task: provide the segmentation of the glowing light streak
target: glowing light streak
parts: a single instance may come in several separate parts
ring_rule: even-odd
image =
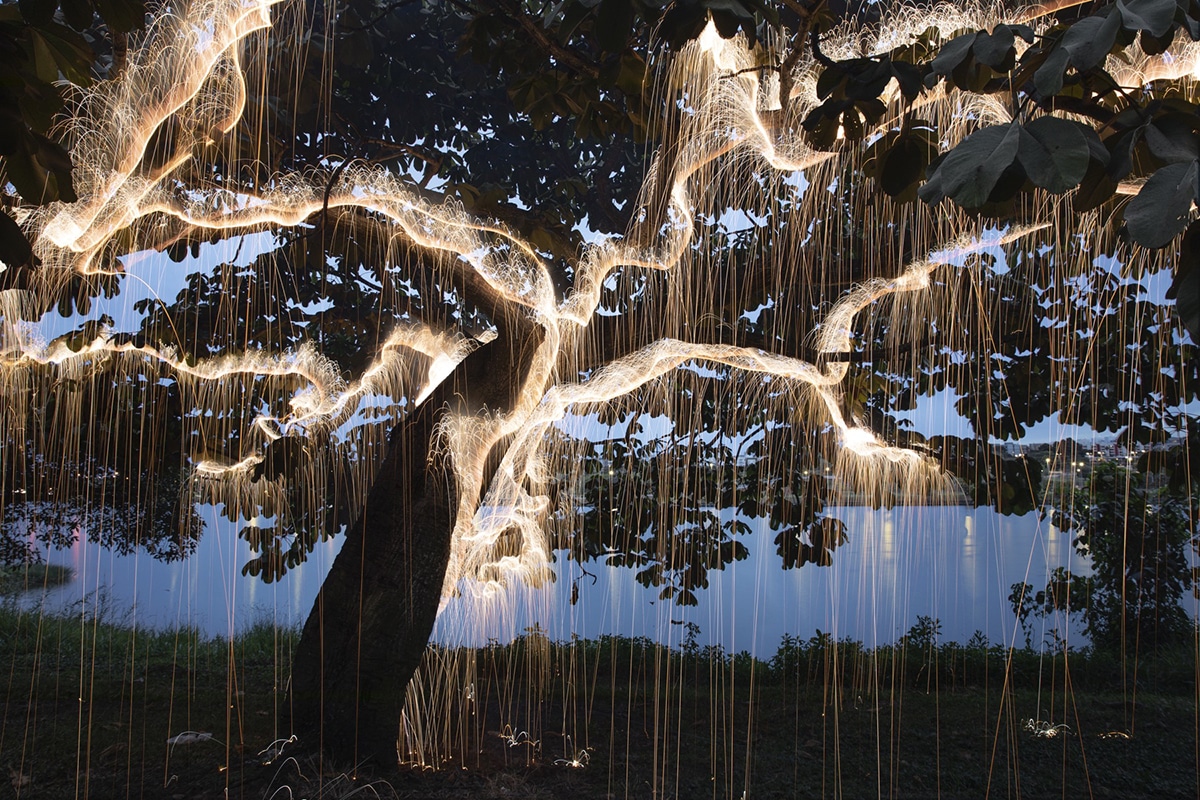
[[[692,251],[704,248],[697,220],[720,204],[707,196],[715,176],[746,161],[757,171],[810,171],[814,188],[795,200],[791,223],[801,229],[804,214],[833,214],[818,196],[863,154],[858,144],[841,141],[833,152],[814,151],[788,126],[816,103],[816,65],[809,57],[796,66],[791,97],[781,98],[777,76],[764,77],[744,42],[721,39],[711,27],[680,55],[665,92],[687,99],[688,110],[646,178],[639,206],[643,216],[629,237],[589,244],[575,266],[575,284],[561,302],[538,249],[500,225],[473,219],[452,204],[430,205],[398,177],[380,169],[350,166],[331,184],[327,175],[278,175],[262,186],[212,186],[201,179],[208,146],[240,121],[247,96],[239,53],[242,42],[268,27],[271,1],[208,0],[165,15],[133,42],[130,66],[119,78],[80,94],[81,117],[70,125],[80,202],[31,212],[22,217],[44,264],[44,295],[54,298],[68,277],[120,275],[108,252],[119,233],[157,226],[238,233],[307,224],[315,214],[354,211],[386,242],[402,240],[440,259],[439,273],[471,271],[505,305],[542,328],[543,334],[514,406],[503,414],[445,415],[433,453],[453,475],[459,501],[445,596],[476,589],[482,596],[496,595],[514,576],[534,583],[550,575],[548,451],[564,418],[668,385],[671,376],[690,364],[767,377],[779,395],[772,412],[831,430],[839,446],[829,477],[851,487],[897,486],[919,498],[946,489],[947,479],[919,452],[890,445],[844,410],[849,359],[868,312],[901,299],[915,305],[935,292],[934,272],[958,269],[969,255],[1004,246],[1050,227],[1049,221],[1003,231],[973,230],[974,222],[940,208],[919,224],[881,199],[909,251],[927,255],[883,271],[823,301],[828,310],[813,333],[811,361],[737,345],[689,340],[688,324],[584,373],[575,367],[588,361],[589,329],[605,291],[651,273],[703,295],[690,281],[707,266]],[[420,405],[470,351],[496,334],[471,339],[417,324],[391,330],[372,363],[351,383],[311,344],[283,353],[255,352],[192,361],[166,348],[136,346],[102,332],[83,341],[42,343],[23,322],[41,305],[30,292],[0,292],[0,378],[14,428],[29,421],[21,404],[35,381],[66,382],[116,364],[126,373],[178,381],[188,410],[238,405],[247,393],[271,397],[275,405],[230,419],[197,419],[191,489],[240,509],[260,505],[265,513],[288,510],[282,482],[249,480],[269,444],[285,436],[306,436],[312,456],[294,480],[320,488],[338,454],[386,444],[378,433],[339,435],[369,397],[411,398]],[[832,57],[886,51],[933,24],[946,34],[996,17],[973,8],[908,9],[873,33],[830,35],[822,43]],[[934,92],[922,100],[936,128],[952,143],[984,124],[1011,119],[1011,112],[994,98],[965,100]],[[1197,51],[1180,45],[1160,59],[1134,59],[1120,80],[1133,84],[1197,71]],[[168,121],[173,126],[175,147],[161,164],[147,163],[148,142]],[[357,457],[350,493],[360,501],[372,481],[373,458]],[[893,96],[876,136],[900,118],[899,103]],[[587,749],[555,763],[582,767]],[[489,471],[488,458],[503,443],[499,466]],[[1043,5],[1022,18],[1039,19],[1053,10]],[[823,242],[797,245],[796,259]],[[231,439],[242,449],[235,453],[220,452]],[[513,734],[510,745],[537,742]],[[396,422],[392,409],[377,428]],[[913,330],[923,321],[909,313]],[[661,197],[666,209],[650,208]]]

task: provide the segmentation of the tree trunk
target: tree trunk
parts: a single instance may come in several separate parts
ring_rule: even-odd
[[[316,745],[333,759],[336,769],[348,769],[366,761],[394,768],[400,720],[409,681],[419,665],[436,618],[449,557],[457,498],[452,476],[443,473],[439,459],[428,459],[431,439],[439,418],[451,408],[463,414],[512,408],[525,357],[493,343],[474,351],[437,390],[394,429],[386,456],[362,510],[324,582],[302,632],[293,661],[290,706],[292,729],[308,746]]]

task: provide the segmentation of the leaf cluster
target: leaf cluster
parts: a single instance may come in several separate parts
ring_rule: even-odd
[[[65,106],[63,81],[80,86],[90,85],[96,68],[97,25],[104,24],[112,32],[123,33],[144,26],[145,9],[144,0],[22,0],[0,5],[0,166],[3,176],[25,203],[38,205],[54,201],[72,202],[77,198],[71,176],[72,162],[62,144],[53,137],[52,127]],[[0,214],[0,260],[13,269],[32,265],[32,248],[20,228],[9,214]]]

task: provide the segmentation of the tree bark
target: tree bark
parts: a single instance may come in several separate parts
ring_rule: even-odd
[[[429,449],[438,421],[446,412],[485,413],[511,409],[531,352],[528,337],[515,348],[494,342],[471,353],[439,388],[394,429],[386,455],[360,515],[350,531],[321,588],[294,654],[289,708],[293,732],[304,742],[330,756],[336,769],[349,769],[366,761],[388,767],[396,766],[399,723],[409,682],[420,662],[435,623],[450,552],[457,497],[452,476],[444,472],[440,459],[429,459]]]

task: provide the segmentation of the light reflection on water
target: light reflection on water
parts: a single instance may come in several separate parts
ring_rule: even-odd
[[[1015,621],[1007,599],[1014,581],[1044,586],[1047,574],[1059,565],[1084,570],[1087,564],[1071,551],[1071,538],[1033,515],[1006,518],[989,509],[950,506],[901,508],[885,511],[851,506],[834,510],[846,522],[850,541],[834,553],[834,566],[781,571],[771,532],[760,526],[744,540],[751,554],[747,560],[710,573],[711,587],[699,592],[700,604],[689,609],[655,599],[658,593],[636,583],[633,570],[586,564],[596,583],[575,564],[559,557],[556,582],[540,590],[518,587],[492,605],[485,625],[465,600],[451,600],[440,619],[434,637],[443,642],[483,644],[490,639],[506,641],[536,623],[553,639],[569,639],[572,633],[588,638],[607,633],[641,636],[678,646],[686,634],[685,621],[700,626],[699,645],[718,644],[732,652],[747,650],[762,658],[773,654],[785,632],[807,639],[818,630],[873,645],[893,642],[923,615],[940,619],[943,640],[965,642],[978,629],[994,643],[1014,642]],[[153,629],[189,624],[221,637],[259,621],[300,625],[310,609],[322,578],[335,556],[340,539],[319,545],[309,562],[272,585],[240,575],[249,554],[247,545],[214,515],[195,555],[181,563],[161,563],[146,555],[118,556],[92,543],[80,542],[67,552],[50,552],[47,560],[72,566],[76,580],[43,593],[46,609],[94,608],[99,588],[107,618]],[[573,586],[578,584],[578,604],[569,604]],[[1079,631],[1071,631],[1072,642],[1084,643]],[[36,603],[37,597],[26,595],[22,603]]]

